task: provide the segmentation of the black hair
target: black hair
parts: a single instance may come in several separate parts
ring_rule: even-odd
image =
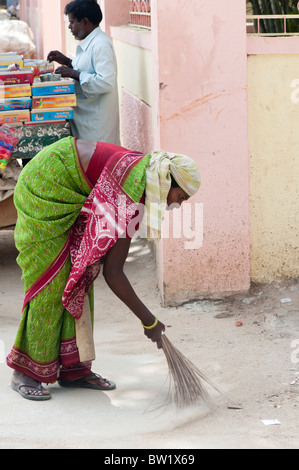
[[[180,187],[178,183],[176,181],[172,174],[170,174],[171,178],[171,187],[175,188]]]
[[[75,0],[66,5],[64,13],[66,15],[72,14],[71,15],[80,22],[84,18],[86,18],[93,24],[98,26],[103,18],[102,12],[100,7],[96,0]]]

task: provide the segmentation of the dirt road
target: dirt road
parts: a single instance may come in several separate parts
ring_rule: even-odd
[[[141,241],[134,242],[126,267],[127,274],[141,298],[166,325],[168,338],[213,381],[230,396],[231,400],[210,390],[214,401],[213,406],[186,410],[176,410],[172,406],[164,407],[168,389],[166,362],[162,352],[146,339],[139,322],[111,293],[100,276],[96,282],[96,304],[95,338],[97,358],[92,369],[117,383],[117,389],[110,392],[62,389],[56,384],[49,386],[53,399],[43,403],[24,400],[10,388],[11,371],[5,364],[5,357],[13,343],[19,322],[23,298],[23,286],[20,279],[20,271],[15,261],[16,255],[12,232],[0,232],[0,400],[0,448],[57,449],[226,449],[291,449],[299,447],[299,285],[294,281],[255,286],[250,293],[225,300],[202,300],[174,308],[161,308],[156,282],[154,261],[148,247]],[[236,322],[242,322],[242,326],[236,326]]]

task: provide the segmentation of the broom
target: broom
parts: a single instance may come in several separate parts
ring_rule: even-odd
[[[202,382],[206,382],[223,396],[224,393],[216,386],[188,359],[173,345],[164,333],[161,335],[162,343],[162,349],[165,355],[168,365],[170,379],[169,390],[169,397],[176,406],[180,408],[184,408],[200,404],[200,403],[209,401],[209,396]]]

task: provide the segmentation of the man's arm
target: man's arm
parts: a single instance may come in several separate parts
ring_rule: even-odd
[[[116,80],[117,74],[115,60],[112,45],[108,42],[104,42],[101,46],[93,48],[91,52],[93,69],[88,71],[81,65],[80,82],[81,88],[86,96],[103,94],[111,92],[116,85]]]

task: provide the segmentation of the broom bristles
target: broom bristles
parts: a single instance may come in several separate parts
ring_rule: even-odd
[[[162,349],[165,355],[168,365],[170,379],[169,390],[169,395],[173,403],[178,407],[182,408],[199,404],[204,401],[208,401],[209,396],[202,382],[203,381],[207,382],[207,383],[220,393],[222,393],[208,378],[203,375],[199,369],[176,348],[170,341],[164,333],[162,336]]]

